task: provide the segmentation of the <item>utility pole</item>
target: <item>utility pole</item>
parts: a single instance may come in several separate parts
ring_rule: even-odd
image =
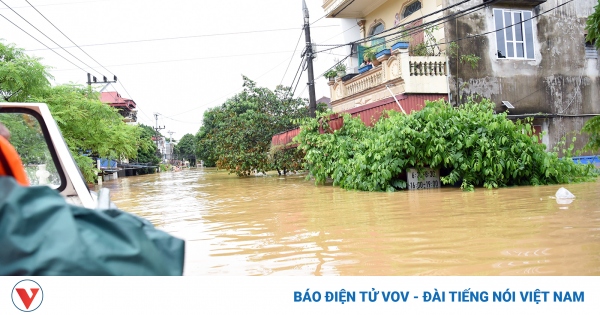
[[[87,82],[88,86],[91,86],[93,84],[105,84],[105,86],[99,91],[101,92],[111,83],[116,83],[117,81],[117,77],[115,74],[113,77],[113,81],[108,81],[106,77],[107,76],[103,76],[103,81],[99,82],[98,82],[96,77],[94,76],[92,77],[90,73],[87,73]],[[93,81],[92,79],[93,77]]]
[[[302,1],[302,6],[304,18],[304,26],[306,46],[305,53],[307,59],[308,69],[308,77],[309,99],[309,109],[310,117],[316,117],[316,102],[314,82],[313,64],[312,62],[313,56],[312,45],[310,36],[310,32],[309,13],[306,5],[305,0]]]
[[[155,132],[156,143],[157,147],[159,150],[160,152],[159,143],[159,131],[166,128],[165,127],[165,126],[160,127],[158,124],[158,119],[159,113],[154,113],[155,118],[156,122],[156,127],[154,128]]]
[[[168,131],[166,132],[170,135],[169,142],[169,153],[171,157],[172,160],[173,158],[174,153],[173,155],[174,150],[173,149],[172,134],[176,133],[172,131]]]

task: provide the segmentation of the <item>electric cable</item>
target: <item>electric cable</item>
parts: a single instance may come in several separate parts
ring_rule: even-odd
[[[293,99],[293,98],[295,94],[295,92],[298,86],[300,81],[301,81],[302,75],[301,75],[298,80],[298,82],[297,82],[291,95],[290,96],[290,100]],[[307,84],[305,88],[309,85]]]
[[[293,28],[272,29],[266,30],[246,31],[242,31],[223,33],[207,34],[184,36],[170,37],[150,39],[131,40],[127,41],[99,43],[78,45],[81,47],[104,46],[111,45],[115,45],[137,43],[146,42],[163,41],[184,39],[195,38],[207,37],[224,36],[246,34],[256,33],[273,32],[282,31],[297,30],[298,26]],[[317,26],[314,28],[336,27],[339,25],[327,25],[325,26]],[[30,49],[26,51],[30,51],[47,50],[41,48],[39,49]],[[65,46],[65,48],[75,48],[75,46]]]
[[[61,46],[31,23],[17,12],[11,7],[6,4],[3,0],[0,0],[1,4],[2,3],[8,8],[12,11],[18,16],[35,29],[44,36],[62,49],[74,58],[90,69],[94,69],[88,65],[77,57],[71,53]],[[97,72],[101,75],[103,75],[101,73]]]
[[[300,35],[297,42],[296,46],[292,55],[290,58],[290,62],[289,62],[287,67],[282,78],[280,82],[280,86],[282,84],[286,74],[287,74],[287,70],[288,71],[293,59],[293,57],[296,53],[298,47],[301,40],[302,35],[304,31],[304,27],[303,29],[301,29]]]
[[[94,0],[90,1],[86,1],[72,2],[54,3],[44,4],[39,4],[38,7],[45,6],[58,6],[62,5],[79,4],[84,4],[97,2],[101,2],[114,1],[112,0]],[[21,8],[28,8],[28,6],[19,6],[15,7],[12,7],[16,9]],[[0,8],[0,10],[3,10],[8,8]]]
[[[49,48],[49,47],[38,39],[33,36],[6,17],[4,15],[0,14],[0,16],[1,16],[16,27],[32,38],[37,41],[41,44]],[[70,63],[84,72],[88,72],[82,68],[78,65],[74,63],[73,62],[57,52],[57,51],[51,49],[52,53],[53,52]]]
[[[301,81],[303,72],[302,71],[299,77],[298,76],[298,81],[297,81],[295,86],[290,96],[290,101],[293,98],[298,85],[299,85],[300,81]],[[288,97],[284,97],[285,100]],[[291,85],[290,87],[290,92],[291,90]]]
[[[237,57],[253,56],[260,55],[276,54],[283,53],[288,53],[292,51],[278,51],[276,52],[249,53],[234,55],[230,55],[222,56],[224,55],[216,56],[205,57],[191,58],[178,59],[168,60],[163,60],[143,62],[108,65],[107,67],[111,67],[132,66],[139,65],[154,64],[174,62],[179,62],[200,60],[213,59],[217,59]],[[59,69],[55,70],[52,70],[57,72],[64,71],[70,71],[75,69]]]
[[[110,73],[114,75],[111,71],[107,69],[100,63],[81,48],[54,24],[43,14],[27,0],[24,0],[37,12],[49,23],[57,30],[74,45],[80,50],[97,64],[99,65],[105,70]]]
[[[335,49],[341,47],[345,46],[358,44],[366,42],[374,38],[385,37],[381,35],[388,32],[402,28],[401,29],[400,31],[390,34],[384,36],[386,37],[392,35],[400,34],[419,29],[424,29],[429,26],[436,23],[451,19],[460,14],[468,14],[475,10],[475,9],[479,9],[498,1],[499,0],[492,0],[492,1],[473,6],[463,11],[451,14],[423,24],[406,29],[403,28],[405,26],[413,23],[424,18],[444,11],[465,3],[472,0],[464,0],[461,2],[436,11],[429,14],[398,25],[391,28],[375,35],[371,35],[361,39],[344,44],[322,45],[316,45],[319,46],[333,46],[333,48],[324,49],[316,52],[317,53]]]
[[[307,60],[308,60],[306,56],[303,56],[296,73],[293,79],[291,85],[290,83],[289,89],[284,97],[285,100],[288,96],[289,94],[289,90],[290,92],[292,87],[293,86],[299,73],[303,72],[305,70],[302,70],[307,62]],[[300,80],[300,78],[298,78],[298,83]]]
[[[186,111],[176,114],[168,116],[170,118],[184,114],[194,111],[200,108],[204,107],[217,101],[222,99],[223,98],[239,92],[240,91],[244,89],[242,88],[238,88],[238,89],[214,99],[202,105],[198,106]],[[287,58],[283,60],[278,64],[264,73],[255,78],[259,79],[271,72],[283,64],[287,61],[288,61],[288,58]]]
[[[479,34],[471,35],[453,40],[448,41],[441,43],[437,43],[432,45],[424,46],[427,47],[434,47],[439,45],[455,43],[466,39],[470,39],[479,37],[483,36],[503,30],[533,19],[552,11],[569,3],[576,0],[570,0],[531,17],[504,27],[490,31]],[[325,73],[330,70],[334,68],[336,65],[341,63],[342,61],[351,56],[352,55],[348,55],[348,56],[331,67],[326,71],[317,78],[319,78]],[[407,54],[410,52],[403,52],[400,54]],[[499,0],[494,0],[493,3]],[[473,12],[468,12],[471,13]]]
[[[486,32],[478,34],[471,35],[453,40],[426,46],[424,47],[434,47],[440,45],[449,44],[457,42],[468,39],[476,38],[494,33],[521,24],[525,22],[536,18],[547,13],[552,11],[569,3],[576,0],[568,0],[568,1],[547,10],[531,17],[515,23],[505,26],[501,28]],[[402,52],[405,53],[410,53],[408,52]],[[499,0],[494,0],[497,1]]]
[[[127,94],[129,98],[129,99],[134,99],[132,96],[128,91],[122,82],[122,80],[119,80],[118,82],[119,84]],[[150,122],[154,122],[153,121],[141,108],[137,108],[137,103],[136,105],[136,109],[138,109]],[[116,89],[112,83],[111,82],[111,86]]]
[[[74,45],[91,59],[102,68],[108,72],[114,75],[114,73],[105,67],[99,62],[80,47],[72,40],[43,14],[34,6],[27,0],[24,0],[37,12],[49,23]],[[130,99],[133,99],[131,95],[124,86],[120,80],[119,83],[128,95]],[[140,108],[135,107],[150,121],[152,121],[148,115]],[[114,100],[116,101],[116,97],[113,95]],[[111,86],[113,86],[111,82]]]

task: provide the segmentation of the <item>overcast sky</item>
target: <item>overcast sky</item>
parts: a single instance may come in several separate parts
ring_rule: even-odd
[[[290,85],[301,60],[300,55],[304,42],[301,0],[231,0],[227,1],[179,0],[162,1],[152,0],[27,0],[61,31],[86,52],[75,47],[67,49],[73,56],[59,48],[54,50],[78,66],[71,64],[10,23],[8,19],[51,48],[59,47],[27,23],[25,19],[62,47],[70,47],[74,45],[58,31],[24,0],[1,0],[0,6],[0,37],[7,43],[12,43],[27,50],[28,54],[43,58],[43,64],[53,67],[54,84],[73,83],[86,84],[88,71],[97,77],[117,75],[119,83],[110,85],[105,91],[118,91],[122,96],[134,99],[138,107],[138,121],[155,127],[154,113],[160,113],[158,124],[167,128],[161,132],[173,131],[173,139],[179,139],[186,133],[196,134],[201,124],[203,111],[220,104],[241,90],[242,73],[261,85],[272,89],[279,84]],[[312,41],[321,44],[337,44],[343,42],[340,22],[335,19],[321,19],[311,26]],[[319,54],[315,62],[315,76],[319,75],[334,63],[335,58],[343,58],[345,50],[339,49],[328,53]],[[323,16],[322,0],[306,0],[312,23]],[[329,89],[323,77],[316,82],[316,97],[329,96]],[[306,71],[295,94],[308,98]],[[292,54],[301,35],[302,39],[297,51]],[[102,69],[93,59],[109,70]],[[19,15],[6,7],[12,7]],[[285,73],[291,59],[289,70]]]

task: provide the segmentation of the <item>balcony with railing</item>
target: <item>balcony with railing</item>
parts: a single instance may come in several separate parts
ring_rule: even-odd
[[[400,94],[448,94],[447,67],[447,61],[445,56],[410,56],[407,45],[394,45],[391,49],[387,49],[378,53],[376,59],[371,67],[367,66],[359,69],[359,74],[345,81],[340,78],[330,82],[331,102],[332,107],[335,112],[346,110],[364,105]]]

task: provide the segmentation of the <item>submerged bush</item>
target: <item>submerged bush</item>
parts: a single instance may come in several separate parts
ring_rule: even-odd
[[[471,190],[476,186],[491,188],[515,185],[535,185],[564,183],[591,180],[596,176],[592,166],[575,164],[570,158],[559,159],[557,152],[546,152],[546,146],[539,143],[530,120],[513,122],[507,119],[505,114],[493,114],[494,103],[486,99],[479,103],[471,101],[456,108],[441,100],[427,103],[423,110],[406,115],[392,111],[388,112],[372,127],[367,127],[357,118],[352,118],[348,115],[344,116],[344,127],[334,132],[330,131],[325,117],[308,121],[302,126],[300,135],[294,139],[300,143],[299,148],[305,151],[305,167],[317,183],[323,183],[329,178],[333,179],[333,184],[343,188],[370,191],[392,191],[406,188],[406,182],[399,177],[408,168],[422,169],[426,167],[447,169],[450,173],[440,179],[445,184],[461,183],[462,190]]]

